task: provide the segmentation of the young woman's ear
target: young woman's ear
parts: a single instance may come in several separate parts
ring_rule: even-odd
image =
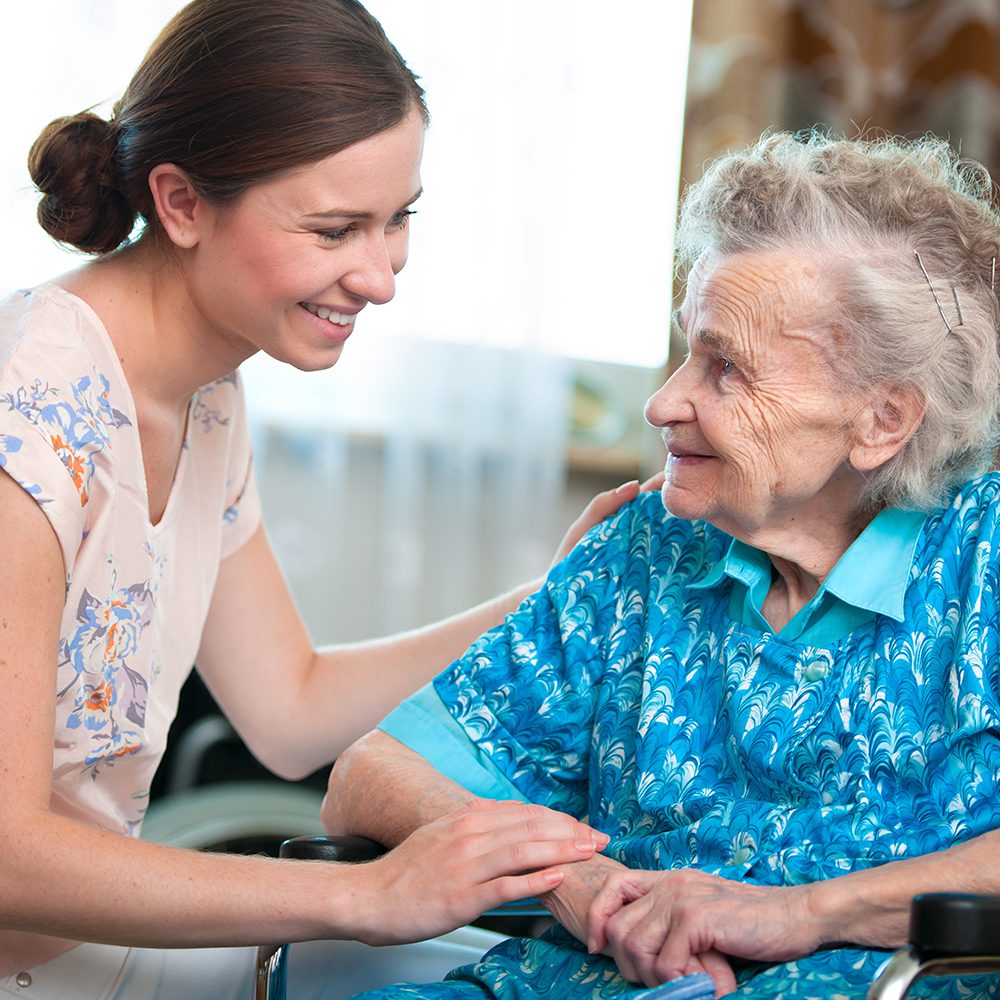
[[[159,164],[150,172],[148,181],[158,219],[164,231],[173,244],[180,249],[190,249],[197,245],[201,236],[199,229],[202,219],[201,207],[205,204],[185,171],[174,164]]]
[[[869,471],[880,466],[897,454],[918,430],[927,406],[922,395],[912,386],[883,386],[877,388],[864,412],[858,431],[858,439],[850,454],[850,462],[858,471]]]

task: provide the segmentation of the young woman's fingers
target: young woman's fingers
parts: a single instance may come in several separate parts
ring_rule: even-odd
[[[505,875],[492,880],[478,887],[474,894],[477,898],[477,908],[480,913],[502,904],[530,898],[550,892],[562,882],[565,874],[552,868],[520,875]]]
[[[504,802],[479,799],[438,822],[453,825],[456,835],[484,835],[484,844],[489,848],[489,838],[518,838],[531,841],[575,839],[579,843],[590,842],[600,851],[610,842],[608,835],[563,813],[540,806],[516,801]]]
[[[626,503],[632,500],[638,495],[640,488],[637,479],[622,484],[616,488],[599,493],[590,501],[581,514],[567,531],[554,557],[553,564],[557,563],[566,557],[587,531],[616,512]]]
[[[660,471],[643,482],[640,487],[640,492],[644,492],[656,490],[660,490],[664,484],[665,478],[665,471]]]

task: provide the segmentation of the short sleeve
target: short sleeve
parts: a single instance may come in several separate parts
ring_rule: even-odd
[[[457,724],[497,770],[529,800],[579,816],[587,814],[590,750],[596,713],[603,694],[606,670],[614,655],[614,633],[619,595],[617,581],[623,577],[629,557],[628,535],[635,511],[628,509],[592,530],[565,561],[551,571],[544,586],[495,628],[489,631],[433,682],[435,690]]]
[[[27,491],[45,513],[57,535],[68,577],[71,573],[87,529],[88,507],[98,483],[98,470],[113,461],[111,454],[116,428],[128,419],[109,402],[107,379],[94,368],[67,380],[59,371],[59,357],[45,356],[30,345],[7,362],[0,385],[0,467]]]
[[[428,684],[383,719],[378,728],[423,757],[437,770],[473,794],[481,797],[500,800],[525,799],[523,795],[472,741],[447,710],[432,684]]]
[[[221,558],[225,558],[239,550],[254,534],[261,522],[261,508],[254,468],[251,439],[245,409],[242,382],[237,372],[234,377],[236,393],[232,423],[232,435],[227,472],[226,497],[223,515]]]

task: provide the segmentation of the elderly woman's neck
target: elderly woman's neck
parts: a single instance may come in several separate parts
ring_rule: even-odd
[[[814,597],[835,565],[872,519],[874,514],[854,515],[846,523],[833,520],[814,522],[806,529],[799,531],[785,529],[779,535],[749,539],[750,543],[768,555],[775,570],[770,587],[762,608],[763,616],[774,631],[779,631]]]

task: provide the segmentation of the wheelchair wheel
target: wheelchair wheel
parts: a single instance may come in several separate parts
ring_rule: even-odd
[[[290,837],[321,832],[319,814],[323,795],[317,791],[296,786],[285,786],[275,782],[233,782],[205,785],[167,797],[151,804],[143,823],[142,839],[171,846],[224,853],[263,854],[276,857],[281,841]]]

